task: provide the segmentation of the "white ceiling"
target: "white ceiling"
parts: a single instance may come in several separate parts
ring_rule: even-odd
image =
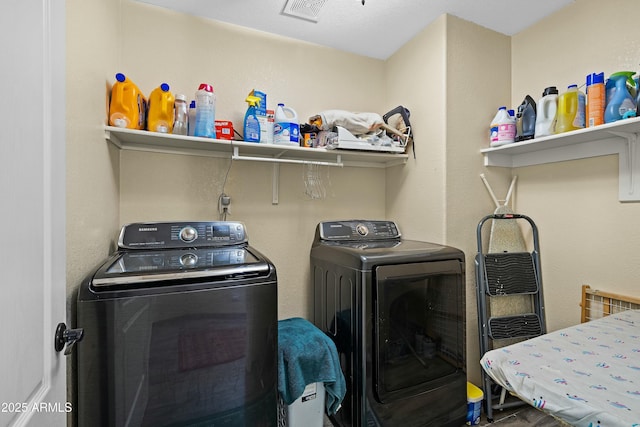
[[[310,14],[317,18],[317,22],[290,16],[282,13],[288,0],[136,0],[185,13],[195,15],[334,48],[379,59],[386,59],[443,13],[447,13],[507,35],[514,35],[576,0],[365,0],[364,6],[361,0],[299,0]]]

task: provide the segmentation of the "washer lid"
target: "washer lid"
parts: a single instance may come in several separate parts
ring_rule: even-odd
[[[267,261],[250,251],[248,247],[240,246],[236,247],[202,248],[193,248],[138,251],[122,251],[118,252],[99,268],[91,282],[91,286],[95,289],[126,285],[132,287],[145,283],[158,282],[158,286],[175,283],[176,280],[190,280],[194,279],[209,280],[219,280],[244,277],[256,277],[269,274],[271,266]]]

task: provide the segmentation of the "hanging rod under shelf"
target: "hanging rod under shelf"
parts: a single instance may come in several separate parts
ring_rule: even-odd
[[[328,166],[337,167],[343,167],[344,163],[342,162],[341,155],[337,154],[336,162],[330,162],[310,160],[292,159],[286,159],[275,157],[240,156],[238,147],[233,147],[233,152],[232,159],[237,160],[258,161],[276,163],[288,163],[310,165]]]

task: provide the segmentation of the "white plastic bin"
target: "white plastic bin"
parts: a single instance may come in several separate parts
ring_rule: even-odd
[[[325,396],[325,388],[321,381],[316,383],[308,384],[300,397],[287,407],[287,427],[322,427],[324,418]]]

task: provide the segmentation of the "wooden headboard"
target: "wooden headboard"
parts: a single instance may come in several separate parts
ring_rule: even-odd
[[[581,323],[591,320],[601,318],[608,315],[631,309],[640,309],[640,298],[628,296],[602,291],[591,289],[589,285],[582,285],[581,315]]]

